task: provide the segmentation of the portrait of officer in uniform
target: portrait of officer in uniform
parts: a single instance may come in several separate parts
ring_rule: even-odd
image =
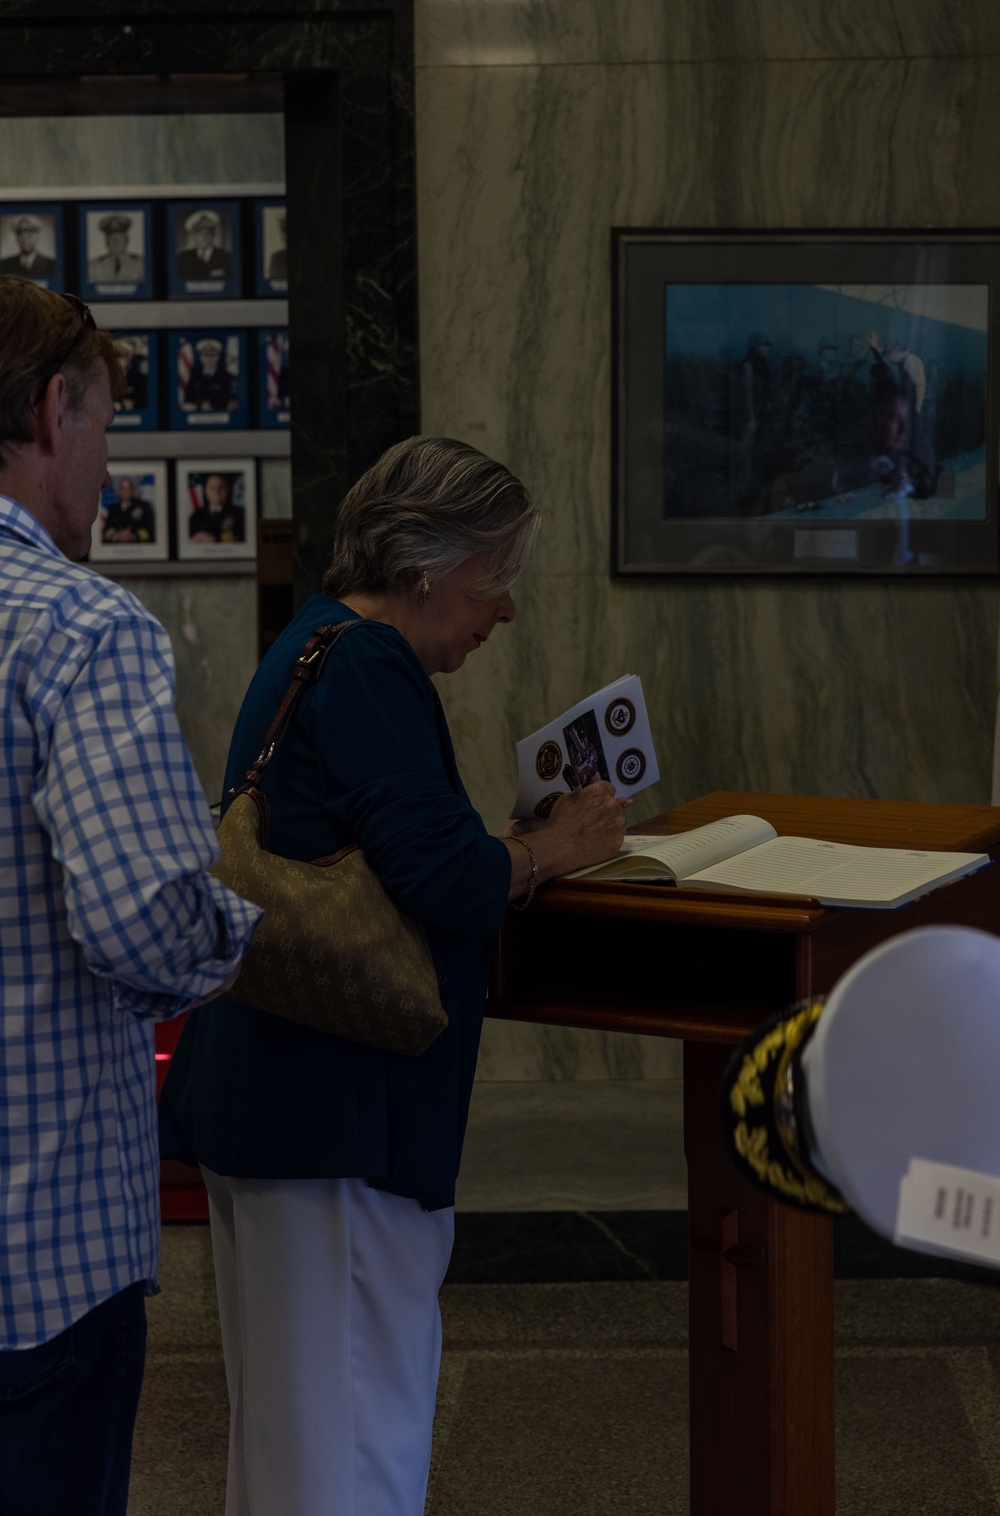
[[[104,543],[150,543],[155,541],[155,514],[152,502],[147,500],[132,475],[112,476],[111,480],[114,497],[108,506],[101,533]]]
[[[250,457],[214,457],[180,460],[176,463],[176,501],[177,555],[182,560],[207,560],[215,558],[253,559],[256,555],[256,462]]]
[[[183,221],[183,230],[189,245],[177,253],[175,263],[177,277],[183,281],[218,280],[229,281],[232,270],[232,254],[223,245],[223,223],[221,214],[209,207],[190,213]]]
[[[237,480],[242,484],[242,474],[213,472],[198,478],[191,476],[203,504],[191,512],[188,527],[189,541],[201,545],[216,543],[242,543],[245,539],[245,510],[233,501]]]
[[[106,283],[140,283],[145,280],[146,258],[128,247],[133,224],[131,215],[115,212],[101,217],[97,223],[97,229],[104,239],[105,248],[98,256],[88,257],[87,276],[91,284]],[[90,247],[90,240],[88,236],[88,252]]]
[[[276,219],[277,228],[283,244],[271,253],[268,265],[268,279],[273,281],[278,280],[288,280],[287,229],[287,218],[286,211],[282,209]]]
[[[255,274],[257,295],[264,296],[286,293],[288,284],[287,216],[285,201],[281,200],[257,200],[256,205],[256,221]]]
[[[149,379],[149,337],[138,334],[116,336],[115,347],[126,386],[125,394],[115,404],[116,410],[133,411],[144,411],[148,403]]]
[[[179,358],[179,389],[181,409],[188,412],[223,412],[236,410],[238,406],[235,377],[223,361],[224,347],[219,339],[208,337],[193,344],[194,360],[185,381],[186,352],[192,349],[191,343],[182,347]]]
[[[17,250],[0,259],[0,274],[14,275],[46,286],[57,270],[54,218],[51,214],[20,213],[12,216],[0,216],[0,246],[9,246],[12,240]]]

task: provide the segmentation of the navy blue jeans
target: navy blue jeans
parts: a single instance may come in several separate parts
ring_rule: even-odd
[[[143,1375],[146,1339],[144,1285],[139,1281],[104,1302],[50,1341],[31,1349],[0,1352],[0,1512],[8,1516],[126,1516],[133,1430]]]

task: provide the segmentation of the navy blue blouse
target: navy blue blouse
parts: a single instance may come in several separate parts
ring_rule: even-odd
[[[505,844],[489,835],[462,786],[440,698],[410,646],[396,630],[367,621],[333,648],[317,683],[306,691],[263,779],[272,814],[269,846],[282,855],[304,860],[328,855],[354,841],[398,907],[423,923],[440,977],[449,1026],[420,1058],[389,1054],[311,1030],[221,997],[190,1014],[171,1065],[160,1103],[161,1153],[233,1177],[362,1177],[395,1194],[417,1198],[429,1209],[452,1204],[478,1050],[493,939],[505,915],[511,865]],[[324,623],[361,618],[336,600],[317,594],[304,606],[268,653],[250,685],[233,735],[225,787],[238,784],[258,752],[291,677],[292,668],[313,630]]]

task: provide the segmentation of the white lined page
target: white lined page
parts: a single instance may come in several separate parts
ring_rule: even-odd
[[[987,855],[860,847],[795,837],[781,837],[685,878],[685,884],[760,893],[784,893],[812,897],[829,904],[895,904],[934,885],[973,871],[988,860]]]
[[[568,877],[598,876],[626,880],[673,877],[679,880],[775,838],[774,828],[760,817],[738,814],[670,837],[634,834],[625,836],[622,849],[615,859],[600,865],[578,871]]]

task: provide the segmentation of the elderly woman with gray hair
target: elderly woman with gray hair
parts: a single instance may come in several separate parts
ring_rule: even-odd
[[[410,1059],[329,1036],[224,999],[191,1014],[172,1064],[161,1104],[164,1154],[200,1163],[207,1181],[231,1415],[227,1516],[419,1516],[423,1512],[440,1348],[437,1297],[452,1247],[454,1194],[481,1030],[492,944],[509,902],[529,898],[537,882],[612,857],[622,843],[624,807],[600,781],[560,799],[545,823],[491,837],[466,796],[432,675],[454,672],[515,614],[511,587],[527,565],[538,517],[520,482],[502,466],[460,442],[416,436],[390,449],[343,499],[324,589],[303,607],[263,661],[249,689],[234,734],[226,783],[237,784],[259,751],[297,659],[318,625],[352,619],[365,624],[336,644],[317,683],[305,693],[266,774],[273,850],[295,859],[324,857],[355,841],[394,902],[424,925],[439,974],[449,1026],[421,1057]]]

